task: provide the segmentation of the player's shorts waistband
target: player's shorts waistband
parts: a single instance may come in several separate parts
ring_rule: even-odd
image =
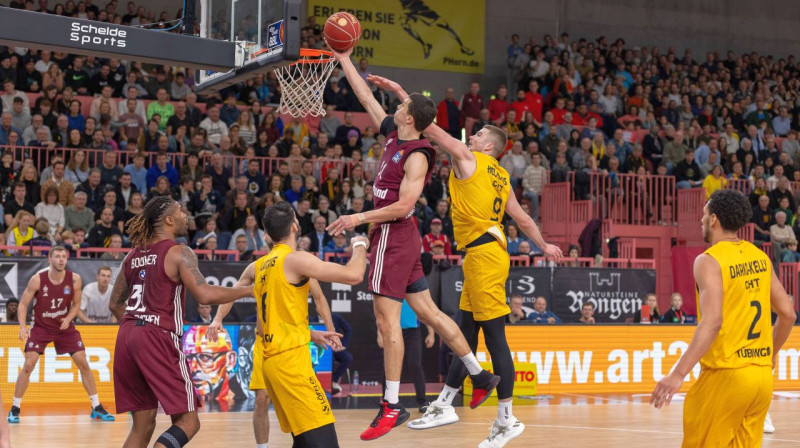
[[[466,249],[474,248],[491,242],[496,242],[497,240],[493,235],[488,232],[486,232],[465,246]]]

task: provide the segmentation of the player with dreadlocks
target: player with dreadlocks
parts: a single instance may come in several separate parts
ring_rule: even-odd
[[[155,421],[159,402],[174,424],[158,437],[154,447],[181,448],[199,431],[200,425],[196,409],[200,402],[194,391],[185,356],[181,349],[182,326],[185,286],[201,304],[219,304],[231,302],[252,294],[252,287],[226,288],[208,285],[198,268],[197,257],[189,247],[175,243],[175,238],[187,235],[187,218],[176,201],[169,197],[157,197],[148,202],[142,213],[128,221],[130,238],[134,248],[125,258],[113,288],[109,307],[120,323],[116,344],[114,364],[114,382],[117,413],[133,412],[133,425],[124,447],[148,446],[155,428]]]

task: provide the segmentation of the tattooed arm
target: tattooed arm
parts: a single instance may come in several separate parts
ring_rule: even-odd
[[[121,322],[122,317],[125,311],[125,305],[130,295],[130,289],[125,276],[124,261],[119,270],[113,286],[109,303],[109,308],[117,322]]]
[[[200,304],[222,304],[236,301],[241,298],[251,296],[252,294],[252,286],[237,286],[230,288],[208,285],[203,275],[199,270],[197,258],[193,250],[186,246],[182,245],[171,248],[168,254],[168,262],[173,262],[178,268],[178,275],[182,283]]]

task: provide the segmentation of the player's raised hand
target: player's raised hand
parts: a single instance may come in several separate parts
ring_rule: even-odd
[[[360,213],[355,215],[343,215],[338,218],[325,229],[333,236],[337,236],[347,230],[351,230],[360,224]]]
[[[561,249],[557,246],[549,244],[545,244],[547,245],[542,249],[545,256],[553,261],[558,262],[563,258],[563,253]]]
[[[214,319],[209,325],[206,331],[206,337],[208,341],[216,342],[218,338],[218,332],[222,329],[222,324]]]
[[[334,50],[332,46],[328,43],[327,38],[324,37],[324,39],[328,48],[332,53],[336,59],[340,61],[345,60],[350,61],[351,53],[352,55],[353,48],[350,49],[344,52],[338,52]]]
[[[662,406],[669,405],[673,396],[681,387],[684,381],[684,376],[677,373],[673,370],[671,373],[659,381],[650,398],[650,404],[659,410]]]
[[[338,347],[341,347],[340,339],[343,335],[337,332],[323,331],[311,330],[311,341],[315,343],[327,346],[334,350]]]
[[[367,76],[367,81],[372,84],[387,91],[394,91],[399,88],[401,88],[399,84],[387,78],[380,76],[371,74]]]

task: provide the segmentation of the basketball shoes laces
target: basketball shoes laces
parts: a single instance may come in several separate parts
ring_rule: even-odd
[[[428,405],[427,409],[423,416],[408,423],[406,427],[413,429],[421,430],[442,426],[458,422],[459,418],[453,406],[444,406],[436,400]]]
[[[390,432],[393,428],[406,422],[410,415],[400,403],[392,404],[383,399],[377,415],[368,428],[360,436],[361,440],[367,441],[376,439]]]
[[[515,418],[506,425],[503,425],[496,419],[490,429],[490,434],[477,448],[500,448],[505,446],[509,442],[520,435],[524,430],[525,427],[523,423],[516,418]]]

